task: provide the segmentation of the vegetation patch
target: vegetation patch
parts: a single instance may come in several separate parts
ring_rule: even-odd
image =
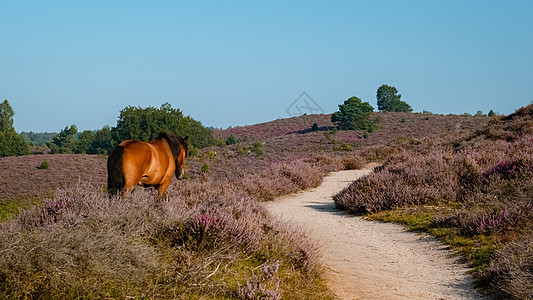
[[[438,237],[470,260],[475,269],[475,275],[481,287],[506,298],[531,298],[533,294],[532,276],[533,262],[529,252],[518,252],[533,243],[533,150],[533,103],[506,117],[496,117],[483,129],[460,138],[423,139],[419,140],[401,138],[389,145],[388,156],[383,165],[373,173],[355,182],[333,197],[337,205],[359,213],[372,213],[371,218],[407,224],[412,230],[422,230]]]

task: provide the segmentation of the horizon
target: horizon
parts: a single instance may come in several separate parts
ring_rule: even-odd
[[[15,111],[14,125],[17,132],[58,132],[66,126],[76,125],[80,131],[101,129],[104,125],[115,126],[120,111],[127,106],[158,107],[167,102],[208,127],[222,128],[251,125],[288,117],[303,110],[291,110],[291,105],[306,93],[302,107],[309,107],[312,112],[332,113],[348,98],[355,96],[377,108],[375,94],[381,84],[393,85],[415,112],[429,111],[436,114],[457,114],[495,111],[506,115],[532,102],[533,94],[530,89],[533,79],[533,2],[524,0],[505,3],[498,1],[462,1],[430,2],[418,0],[397,2],[391,1],[280,2],[252,3],[206,1],[201,3],[121,1],[84,3],[63,1],[45,2],[16,2],[0,0],[0,9],[4,16],[0,37],[4,43],[0,50],[0,100],[7,99]]]

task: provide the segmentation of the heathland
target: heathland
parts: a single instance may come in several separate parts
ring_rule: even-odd
[[[413,230],[427,231],[448,243],[476,267],[475,276],[481,289],[507,297],[526,298],[533,294],[531,268],[533,264],[531,222],[533,163],[533,104],[509,116],[488,117],[405,113],[374,113],[372,119],[379,121],[372,132],[357,130],[336,130],[331,122],[331,115],[310,115],[212,132],[218,145],[196,150],[187,160],[186,181],[173,180],[167,199],[159,201],[154,190],[136,189],[127,202],[108,198],[105,193],[105,156],[77,154],[49,154],[1,158],[0,181],[0,216],[2,220],[0,236],[0,298],[199,298],[247,298],[286,299],[333,298],[324,283],[318,247],[306,238],[305,233],[273,218],[259,202],[318,185],[327,173],[338,170],[359,168],[367,162],[378,162],[384,164],[374,174],[361,179],[335,197],[337,205],[375,219],[407,223]]]

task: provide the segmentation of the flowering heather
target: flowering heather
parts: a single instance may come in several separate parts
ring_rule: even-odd
[[[301,160],[291,162],[282,164],[274,164],[268,169],[258,174],[249,175],[244,177],[241,183],[245,190],[259,199],[266,200],[272,200],[276,197],[293,192],[304,189],[318,186],[322,181],[324,174],[321,170]]]
[[[532,273],[533,267],[533,241],[530,236],[529,238],[515,241],[506,245],[495,253],[488,267],[481,273],[481,277],[495,286],[499,296],[502,298],[508,298],[511,296],[515,299],[533,299],[533,277]]]
[[[502,178],[507,179],[518,176],[521,172],[525,165],[520,161],[511,160],[509,161],[501,161],[496,165],[483,173],[483,177],[488,180],[492,176],[497,176]]]
[[[69,154],[44,154],[42,155],[35,155],[0,158],[0,200],[17,198],[38,197],[45,195],[53,195],[56,188],[77,183],[79,180],[84,181],[88,181],[99,184],[103,184],[107,181],[106,160],[102,157],[95,155]],[[49,163],[49,169],[39,169],[44,160]]]
[[[276,279],[279,268],[279,260],[272,263],[266,262],[262,266],[260,275],[252,275],[251,279],[247,280],[246,284],[239,288],[239,297],[243,299],[255,299],[276,300],[280,300],[281,296],[278,290],[280,281]]]
[[[516,204],[502,208],[497,208],[492,211],[487,211],[488,208],[472,207],[460,210],[449,216],[444,218],[436,218],[435,224],[443,226],[453,226],[458,228],[466,235],[472,235],[481,234],[485,235],[502,234],[506,234],[506,232],[513,231],[518,227],[527,226],[527,222],[533,217],[533,201],[531,202]]]
[[[533,256],[529,250],[521,253],[517,250],[531,245],[533,234],[532,198],[533,192],[533,104],[507,117],[496,117],[483,129],[452,139],[446,136],[421,139],[400,138],[385,146],[368,148],[371,157],[388,156],[383,165],[373,173],[359,180],[333,197],[338,206],[358,212],[376,212],[409,206],[417,206],[422,211],[438,211],[425,230],[442,233],[443,227],[448,232],[473,239],[472,245],[483,241],[494,241],[484,249],[471,254],[471,258],[476,259],[479,266],[477,276],[487,286],[493,288],[495,292],[507,298],[527,299],[533,296],[533,272],[531,260]],[[489,256],[496,250],[495,257]]]
[[[428,154],[450,140],[485,125],[489,119],[458,116],[431,115],[429,121],[423,115],[400,113],[376,113],[374,117],[381,117],[380,128],[366,137],[362,131],[333,131],[329,115],[312,115],[279,120],[268,123],[216,131],[215,138],[224,140],[231,135],[242,141],[232,145],[201,149],[187,160],[186,173],[190,180],[172,182],[166,199],[160,201],[154,189],[135,189],[127,201],[109,199],[105,193],[106,172],[105,157],[83,155],[46,155],[2,158],[0,173],[0,203],[26,197],[39,197],[40,205],[22,212],[11,220],[0,224],[0,294],[6,298],[178,298],[277,298],[306,299],[331,296],[317,287],[322,287],[319,245],[308,240],[306,231],[293,228],[271,217],[260,202],[320,184],[326,172],[358,167],[368,160],[383,160],[392,155],[405,160],[405,172],[391,159],[380,174],[396,186],[398,196],[404,192],[397,178],[419,186],[408,191],[421,203],[428,195],[434,199],[453,194],[447,163],[451,162],[449,151],[442,150],[425,158],[412,158],[418,163],[411,166],[405,149],[418,149],[420,154]],[[480,171],[474,174],[482,177],[483,172],[506,157],[502,155],[486,164],[478,161]],[[260,157],[251,151],[255,142],[261,142],[263,153]],[[429,168],[435,175],[426,182],[420,175]],[[46,159],[50,169],[37,169]],[[200,168],[205,164],[209,165],[209,173],[203,173]],[[427,182],[439,182],[433,187],[424,187]],[[507,146],[502,144],[500,153],[507,153]],[[308,130],[317,122],[318,131]],[[383,194],[368,190],[380,198]]]
[[[337,194],[333,198],[337,206],[349,209],[358,212],[372,212],[399,207],[408,204],[422,204],[438,200],[454,200],[456,196],[457,184],[457,178],[452,168],[453,160],[451,153],[443,151],[428,155],[420,155],[414,156],[404,152],[392,157],[385,168],[381,171],[365,177],[355,182],[344,190]]]

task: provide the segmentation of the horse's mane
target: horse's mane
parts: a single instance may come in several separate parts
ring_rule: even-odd
[[[167,141],[171,150],[172,154],[175,159],[180,155],[181,149],[180,145],[181,143],[184,147],[186,157],[188,154],[188,144],[186,143],[184,138],[169,131],[162,131],[156,139],[157,140],[161,140],[163,139]]]

